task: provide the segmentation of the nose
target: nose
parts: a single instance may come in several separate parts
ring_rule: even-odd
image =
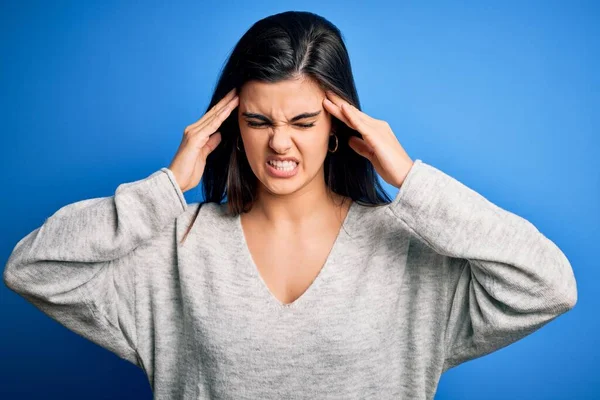
[[[285,153],[291,148],[292,144],[291,138],[289,133],[286,133],[286,130],[281,128],[277,129],[273,129],[273,133],[269,141],[270,146],[276,153],[283,154]]]

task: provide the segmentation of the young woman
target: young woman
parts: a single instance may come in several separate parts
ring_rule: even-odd
[[[524,337],[573,307],[577,300],[576,282],[570,263],[558,247],[523,218],[501,208],[434,166],[408,156],[387,122],[361,112],[346,48],[339,30],[326,19],[308,12],[283,12],[256,22],[238,42],[225,67],[205,115],[187,127],[171,164],[138,181],[120,184],[113,196],[84,200],[65,206],[16,244],[3,274],[6,285],[66,327],[145,370],[156,399],[334,399],[376,398],[433,399],[440,375],[453,366],[497,350]],[[202,179],[205,202],[187,204],[183,193],[197,186]],[[377,175],[400,190],[394,200],[387,197],[378,182]]]

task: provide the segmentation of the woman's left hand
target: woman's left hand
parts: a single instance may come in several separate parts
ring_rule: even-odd
[[[402,185],[406,176],[414,163],[401,145],[387,122],[373,118],[358,109],[331,91],[326,91],[326,97],[323,101],[325,109],[351,128],[359,132],[364,139],[352,136],[347,144],[357,153],[371,161],[379,175],[388,183],[398,188]]]

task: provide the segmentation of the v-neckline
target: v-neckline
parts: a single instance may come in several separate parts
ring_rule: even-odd
[[[351,201],[349,208],[337,234],[332,246],[323,265],[314,279],[305,291],[296,299],[290,303],[284,303],[277,298],[271,291],[262,277],[250,251],[244,232],[241,220],[241,213],[235,219],[236,231],[241,244],[243,261],[243,264],[248,266],[254,282],[260,287],[259,289],[262,295],[266,296],[266,302],[280,310],[297,308],[305,302],[313,293],[318,287],[329,272],[332,267],[331,265],[332,261],[337,255],[338,249],[342,244],[346,235],[345,231],[350,225],[354,209],[356,205],[355,201]]]

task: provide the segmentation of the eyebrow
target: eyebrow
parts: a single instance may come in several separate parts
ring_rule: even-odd
[[[310,118],[316,116],[320,114],[322,110],[318,110],[320,111],[312,112],[306,112],[298,115],[290,119],[290,122],[294,122],[299,120],[302,119]],[[263,121],[268,123],[272,123],[272,121],[267,117],[261,114],[255,113],[244,112],[241,114],[249,118],[255,118]]]

